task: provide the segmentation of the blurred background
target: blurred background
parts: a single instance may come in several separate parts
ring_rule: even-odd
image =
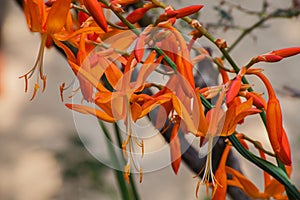
[[[0,10],[1,16],[0,87],[0,200],[79,200],[120,199],[113,172],[90,154],[83,145],[78,135],[75,125],[72,112],[66,108],[60,100],[59,87],[62,82],[72,82],[73,75],[65,60],[54,48],[46,50],[44,64],[47,77],[47,87],[43,95],[39,93],[33,101],[29,101],[31,94],[24,93],[24,80],[18,78],[30,69],[35,60],[39,46],[39,35],[30,33],[28,29],[21,9],[12,1],[2,1]],[[292,181],[300,188],[300,176],[298,172],[300,165],[300,133],[299,129],[300,117],[300,87],[300,56],[290,58],[274,64],[261,64],[276,90],[278,90],[284,117],[284,122],[292,148],[293,168]],[[240,66],[248,62],[251,57],[276,49],[293,46],[300,46],[300,19],[295,17],[290,19],[275,19],[268,21],[264,27],[256,30],[242,41],[232,52],[232,56]],[[189,199],[196,199],[194,191],[198,180],[191,178],[195,175],[183,164],[180,168],[178,175],[174,175],[170,166],[153,172],[144,174],[143,183],[137,184],[141,199],[170,199],[174,200]],[[228,13],[224,10],[220,10],[217,3],[208,0],[198,1],[170,1],[176,8],[192,4],[204,4],[205,8],[201,12],[199,18],[201,22],[211,24],[216,23],[220,17],[229,25],[239,25],[235,28],[226,30],[227,28],[211,29],[214,35],[224,37],[229,45],[233,42],[240,33],[238,26],[247,27],[256,22],[257,18],[238,12]],[[270,149],[267,137],[262,124],[256,116],[246,120],[246,126],[240,128],[240,132],[250,133],[252,138],[262,141],[268,150]],[[262,189],[263,185],[262,173],[245,160],[241,158],[243,171]],[[237,3],[250,10],[260,9],[262,0],[249,1],[245,0],[237,1],[230,2]],[[269,9],[284,8],[291,7],[292,1],[276,0],[269,5]],[[264,92],[262,85],[254,78],[250,78],[258,91]],[[217,56],[218,51],[203,38],[199,41],[205,46],[210,46]],[[235,17],[231,20],[231,14]]]

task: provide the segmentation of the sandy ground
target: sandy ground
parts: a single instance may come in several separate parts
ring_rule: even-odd
[[[61,103],[59,95],[59,87],[62,82],[72,82],[72,72],[66,67],[66,61],[53,49],[47,50],[44,63],[48,81],[46,92],[38,95],[34,101],[29,101],[31,94],[24,94],[24,81],[17,78],[26,72],[33,63],[39,46],[39,36],[28,32],[21,10],[9,1],[8,14],[3,29],[2,70],[1,75],[2,91],[0,99],[0,199],[7,200],[67,200],[120,199],[115,189],[116,185],[113,174],[109,169],[100,175],[104,182],[99,183],[100,188],[109,187],[104,191],[91,188],[86,186],[89,179],[83,178],[85,174],[80,174],[80,178],[71,181],[62,176],[65,167],[57,158],[57,152],[66,152],[67,156],[76,157],[78,152],[70,147],[70,137],[76,137],[77,133],[72,113]],[[256,41],[249,37],[244,40],[233,53],[233,56],[240,65],[246,63],[252,56],[282,47],[299,46],[300,42],[300,19],[274,20],[269,23],[269,29],[255,31]],[[192,179],[193,175],[183,164],[177,176],[173,174],[170,166],[145,174],[143,183],[137,185],[143,199],[170,199],[174,200],[189,199],[195,199],[195,193],[196,179]],[[300,119],[299,115],[300,99],[288,97],[287,95],[279,95],[282,105],[285,124],[292,147],[294,167],[294,173],[291,180],[300,188],[300,177],[298,173],[300,161],[299,147],[300,141],[299,123]],[[271,65],[267,64],[261,64],[277,91],[282,91],[282,85],[288,85],[295,88],[300,84],[299,73],[300,56]],[[243,132],[253,134],[253,138],[258,139],[269,145],[261,123],[258,119],[252,118],[245,121],[251,125],[239,129]],[[243,168],[252,180],[262,187],[262,176],[260,171],[253,168],[251,164],[243,160]],[[237,34],[229,31],[224,36],[229,44]],[[202,17],[209,19],[215,16],[207,10],[203,12]],[[91,126],[87,124],[78,135],[90,132]],[[274,1],[275,5],[285,6],[284,1]],[[244,23],[249,23],[247,18],[242,17],[237,19]],[[255,86],[258,90],[263,92],[262,86],[258,82]],[[162,140],[156,137],[156,142],[163,146]],[[210,8],[209,0],[201,2]],[[66,163],[69,168],[75,168],[72,164]],[[163,153],[167,157],[168,151]],[[156,163],[161,158],[156,158]]]

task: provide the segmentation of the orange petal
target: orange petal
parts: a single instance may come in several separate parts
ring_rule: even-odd
[[[146,101],[142,106],[142,110],[140,118],[141,117],[142,117],[149,113],[152,110],[157,106],[160,105],[165,104],[165,103],[170,101],[172,97],[173,96],[169,93],[165,94],[164,94],[155,98],[154,98],[151,100]]]
[[[212,200],[217,200],[226,199],[227,189],[227,174],[225,168],[228,155],[230,151],[230,146],[226,145],[225,149],[222,154],[222,155],[218,168],[215,173],[215,176],[219,184],[218,186],[217,184]]]
[[[150,7],[144,8],[143,6],[142,8],[138,8],[136,9],[132,12],[126,17],[126,20],[133,24],[137,23],[144,15],[145,17],[146,12],[150,9]],[[118,23],[118,25],[124,26],[124,24],[125,23],[122,22]]]
[[[228,180],[228,185],[231,185],[236,186],[243,190],[249,197],[254,198],[265,198],[268,196],[265,194],[260,192],[256,186],[242,174],[236,170],[227,166],[226,167],[226,172],[231,175],[232,175],[233,179],[234,180]]]
[[[131,113],[132,119],[135,123],[137,120],[138,119],[139,119],[140,114],[141,116],[142,108],[138,103],[134,102],[131,104]]]
[[[194,5],[190,6],[173,11],[176,13],[176,18],[180,18],[193,14],[197,12],[202,8],[205,6],[202,5]]]
[[[72,0],[56,0],[52,6],[48,15],[46,23],[44,29],[47,33],[51,34],[59,32],[64,26],[66,22],[70,7],[71,1]]]
[[[97,0],[84,0],[84,4],[86,8],[89,12],[98,25],[106,32],[108,32],[108,26],[107,24],[105,15],[104,15],[102,7]]]
[[[34,0],[36,1],[30,0],[24,0],[23,3],[24,7],[24,11],[29,29],[33,32],[42,32],[42,28],[45,20],[45,8],[44,1],[42,0]]]
[[[195,134],[197,133],[197,129],[195,127],[193,120],[185,107],[179,99],[179,98],[174,95],[172,95],[172,100],[173,106],[177,113],[186,124],[188,128],[189,131]]]
[[[177,174],[180,166],[181,161],[181,157],[180,142],[178,136],[178,131],[180,124],[180,119],[179,122],[176,122],[173,127],[170,140],[170,150],[171,156],[172,168],[175,174]]]
[[[77,104],[65,104],[68,108],[84,114],[89,114],[93,115],[102,120],[109,122],[113,122],[115,121],[114,118],[108,115],[102,111],[97,109],[86,106],[81,105]]]
[[[145,37],[147,36],[142,33],[137,39],[135,47],[134,52],[135,57],[138,62],[142,62],[140,61],[142,60],[145,48]]]
[[[200,96],[196,96],[197,101],[194,100],[193,102],[194,104],[193,109],[197,109],[198,107],[198,113],[196,112],[192,112],[193,118],[196,119],[196,116],[194,115],[199,115],[199,120],[198,131],[202,134],[206,134],[208,130],[208,125],[206,121],[205,115],[202,103]],[[197,88],[195,93],[198,95],[199,93],[199,88]],[[201,136],[206,136],[204,135],[203,135]]]
[[[116,87],[115,86],[121,78],[123,75],[123,74],[120,69],[116,66],[116,64],[112,62],[106,69],[105,74],[107,79],[111,85],[112,87]]]
[[[290,145],[288,140],[287,135],[283,127],[282,130],[282,136],[281,147],[280,151],[278,155],[278,157],[285,165],[289,165],[290,166],[292,162],[291,159],[291,154]]]
[[[300,53],[300,47],[289,47],[291,48],[286,48],[272,51],[272,52],[269,53],[275,55],[282,57],[283,58],[284,58],[296,55]]]
[[[254,58],[254,62],[277,62],[283,59],[282,58],[282,57],[277,55],[271,54],[262,54],[264,55],[260,55]]]
[[[245,96],[248,99],[252,98],[253,100],[253,104],[258,108],[262,108],[266,109],[267,108],[267,104],[265,100],[262,96],[262,95],[259,94],[255,92],[247,92]]]
[[[284,186],[275,179],[272,179],[265,189],[265,193],[269,195],[269,196],[273,196],[273,197],[278,195],[282,195],[282,194],[285,190]]]
[[[241,75],[238,74],[235,79],[231,82],[229,89],[226,95],[226,103],[227,105],[230,104],[230,103],[238,94],[240,90],[241,86],[241,79],[242,79]]]
[[[281,147],[282,135],[283,131],[282,124],[282,117],[280,105],[278,99],[274,98],[270,99],[269,98],[266,114],[267,129],[268,133],[270,142],[274,151],[275,151],[276,155],[279,154]]]

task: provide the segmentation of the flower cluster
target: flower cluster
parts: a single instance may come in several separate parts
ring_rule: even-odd
[[[124,175],[127,180],[129,176],[134,145],[139,145],[144,152],[144,143],[135,134],[132,127],[133,123],[149,114],[154,108],[158,108],[157,120],[153,125],[162,128],[162,133],[171,128],[170,147],[172,168],[176,174],[180,166],[182,154],[180,144],[179,131],[200,138],[200,147],[207,145],[208,149],[204,174],[198,185],[203,184],[212,188],[212,199],[225,199],[228,186],[237,186],[252,198],[285,198],[284,186],[265,172],[265,188],[262,192],[242,174],[236,170],[225,165],[232,144],[229,140],[216,171],[212,169],[212,156],[213,140],[216,136],[229,137],[233,135],[237,137],[239,142],[247,149],[247,142],[251,141],[246,134],[239,134],[236,127],[242,124],[247,116],[260,114],[263,118],[270,142],[274,153],[268,154],[277,158],[279,163],[285,165],[286,176],[290,176],[291,166],[291,153],[287,135],[282,124],[282,116],[280,104],[270,82],[260,69],[252,66],[259,62],[277,62],[284,58],[300,53],[300,47],[286,48],[253,57],[248,64],[239,69],[226,52],[227,44],[223,39],[215,39],[202,27],[200,23],[187,17],[192,14],[199,12],[203,5],[195,5],[175,10],[174,8],[153,0],[124,15],[126,9],[139,0],[79,0],[75,1],[67,0],[50,0],[45,3],[43,0],[24,0],[24,11],[30,31],[41,33],[41,44],[37,60],[31,70],[22,76],[26,82],[26,92],[28,87],[28,79],[32,77],[35,71],[39,71],[31,100],[35,97],[39,89],[40,81],[43,81],[43,91],[46,86],[46,77],[43,72],[43,59],[45,47],[55,46],[63,51],[72,70],[80,83],[80,88],[83,98],[89,105],[78,103],[65,103],[66,107],[81,113],[93,115],[99,119],[108,122],[124,121],[127,135],[122,145],[127,161]],[[223,82],[219,85],[201,88],[195,84],[193,69],[196,63],[204,59],[210,59],[218,69]],[[232,69],[228,67],[222,58],[214,58],[204,49],[193,49],[193,43],[200,37],[206,37],[219,48],[231,65]],[[247,75],[254,75],[261,79],[266,87],[269,97],[265,100],[260,93],[254,91],[246,80]],[[152,9],[162,9],[163,11],[154,21],[141,31],[137,22]],[[186,21],[193,30],[191,34],[192,38],[189,42],[176,27],[175,22],[180,19]],[[165,84],[159,84],[153,81],[149,77],[153,72],[162,73],[168,78]],[[262,160],[266,160],[265,151],[261,145],[256,144]],[[211,105],[208,99],[217,98],[216,105]],[[61,88],[61,97],[66,89],[64,83]],[[228,74],[235,74],[234,78],[230,79]],[[150,93],[145,91],[155,88],[154,92]],[[117,16],[118,20],[112,19],[111,15]],[[141,171],[141,167],[133,163]],[[230,180],[227,175],[231,175]]]

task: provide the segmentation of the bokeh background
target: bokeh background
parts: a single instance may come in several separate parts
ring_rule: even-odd
[[[12,1],[5,1],[1,0],[0,13],[6,13],[1,29],[0,76],[0,200],[79,200],[120,199],[113,172],[90,154],[83,145],[78,135],[75,125],[72,112],[66,108],[60,100],[59,87],[62,82],[72,82],[73,75],[64,58],[52,48],[46,51],[44,60],[45,72],[47,76],[47,90],[42,94],[38,94],[34,101],[30,101],[30,94],[24,94],[24,80],[17,78],[26,72],[34,62],[39,46],[39,35],[29,32],[21,9]],[[300,168],[300,153],[299,149],[300,141],[299,116],[300,98],[291,96],[284,86],[288,86],[296,91],[300,91],[300,56],[290,58],[275,64],[260,64],[279,94],[284,117],[284,122],[292,148],[293,166],[292,181],[300,188],[300,176],[298,172]],[[253,56],[283,47],[300,46],[300,21],[297,17],[290,19],[275,19],[268,22],[264,28],[255,31],[247,37],[233,50],[232,55],[239,65],[243,65]],[[142,199],[170,199],[174,200],[189,199],[195,199],[195,189],[197,180],[192,178],[194,174],[183,164],[180,168],[178,175],[174,175],[170,166],[148,173],[144,174],[143,183],[137,185]],[[209,22],[215,22],[219,17],[213,1],[205,0],[201,1],[169,1],[176,6],[195,4],[204,4],[205,8],[201,12],[200,21]],[[256,116],[246,120],[247,126],[242,127],[240,131],[250,134],[254,138],[261,141],[270,149],[267,137],[262,124]],[[241,159],[243,171],[262,189],[263,185],[262,173],[245,160]],[[213,33],[218,36],[222,36],[230,45],[239,34],[238,30],[229,30],[224,33],[216,29]],[[254,23],[256,19],[237,12],[234,19],[235,24],[247,26]],[[250,9],[259,9],[262,0],[249,1],[244,0],[234,2]],[[289,1],[283,0],[277,0],[271,2],[270,9],[290,7]],[[250,78],[258,91],[264,92],[262,85],[255,78]],[[213,51],[218,54],[217,49],[205,40],[200,39],[204,46],[211,46]],[[163,139],[156,138],[156,141],[163,143]]]

